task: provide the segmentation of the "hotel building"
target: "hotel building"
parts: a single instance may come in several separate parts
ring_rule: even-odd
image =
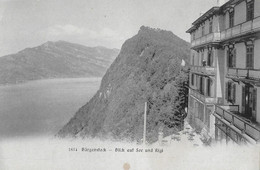
[[[198,130],[202,132],[205,139],[213,139],[214,141],[242,143],[258,143],[260,140],[260,0],[228,0],[210,9],[194,21],[191,28],[187,31],[191,36],[190,74],[189,89],[189,100],[187,121]]]

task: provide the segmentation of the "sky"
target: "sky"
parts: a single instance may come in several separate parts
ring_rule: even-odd
[[[184,40],[189,41],[189,35],[185,31],[191,27],[191,23],[199,17],[201,13],[206,11],[217,4],[217,0],[0,0],[0,56],[15,53],[28,47],[34,47],[42,44],[48,41],[55,41],[62,40],[89,46],[103,46],[109,48],[116,48],[120,49],[125,40],[134,36],[142,25],[171,31]]]

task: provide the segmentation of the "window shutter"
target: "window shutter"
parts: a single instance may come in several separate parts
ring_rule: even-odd
[[[200,88],[200,77],[197,75],[196,74],[197,80],[196,84],[197,82],[197,90],[201,89]]]
[[[233,100],[232,98],[233,105],[236,101],[236,84],[234,82],[233,87]]]
[[[228,82],[226,82],[225,87],[225,98],[228,102]]]
[[[192,86],[194,86],[194,74],[192,74]]]
[[[214,50],[212,50],[211,53],[211,64],[210,62],[211,66],[213,66],[214,58]]]
[[[249,50],[247,46],[246,51],[246,66],[248,69],[249,65]]]
[[[254,47],[252,45],[251,52],[251,68],[254,68]]]
[[[236,68],[236,49],[234,49],[233,52],[233,68]]]
[[[209,50],[207,55],[207,59],[206,63],[207,61],[207,66],[210,66],[210,61],[211,63],[210,58],[211,55],[210,50]]]
[[[207,80],[207,96],[211,97],[211,79],[209,77]]]
[[[228,48],[226,55],[226,65],[228,69],[229,67],[229,50]]]
[[[253,90],[253,111],[256,111],[257,101],[257,90],[255,87]]]
[[[245,113],[245,86],[242,86],[242,113]]]
[[[202,91],[203,96],[205,93],[205,79],[206,78],[202,77],[202,90],[201,88]]]

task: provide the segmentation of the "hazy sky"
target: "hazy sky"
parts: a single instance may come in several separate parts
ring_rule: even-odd
[[[178,36],[188,41],[190,36],[184,32],[190,27],[192,22],[198,17],[200,12],[204,12],[216,4],[216,0],[0,0],[0,56],[17,52],[27,47],[33,47],[41,44],[47,41],[52,41],[63,40],[90,46],[103,46],[111,48],[120,48],[123,42],[137,33],[140,27],[143,25],[155,28],[159,28],[171,31]]]

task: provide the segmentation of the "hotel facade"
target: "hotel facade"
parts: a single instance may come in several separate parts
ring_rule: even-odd
[[[191,34],[190,74],[189,89],[188,115],[186,119],[193,127],[202,132],[205,140],[211,140],[224,142],[247,143],[258,143],[260,140],[260,0],[228,0],[210,9],[194,21],[191,28],[186,32]]]

